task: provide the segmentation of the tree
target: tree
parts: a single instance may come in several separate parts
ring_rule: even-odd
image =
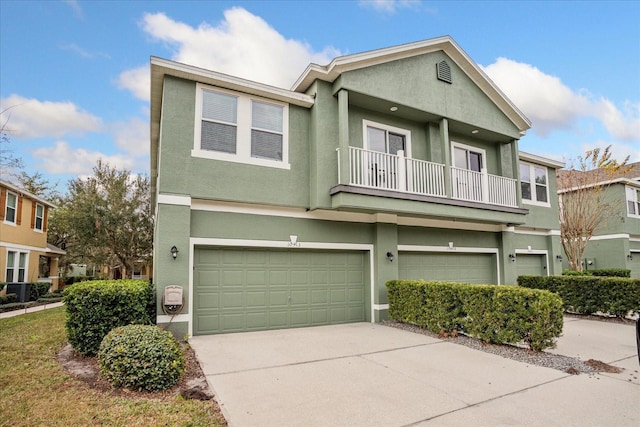
[[[58,199],[58,209],[54,210],[50,219],[49,242],[57,246],[65,246],[68,254],[67,262],[82,262],[98,266],[107,265],[113,268],[123,268],[129,278],[133,272],[135,263],[140,261],[147,262],[151,259],[153,219],[151,214],[149,177],[133,175],[128,170],[118,170],[99,160],[93,171],[93,175],[86,178],[76,178],[69,182],[68,194]]]
[[[14,174],[21,188],[36,196],[40,197],[51,202],[55,202],[60,196],[55,184],[52,183],[44,177],[39,171],[31,175],[24,171],[20,171],[19,173]]]
[[[568,170],[558,171],[558,180],[560,211],[560,228],[562,245],[571,269],[578,271],[582,270],[581,262],[586,248],[590,240],[598,229],[619,213],[620,208],[624,200],[613,200],[607,197],[607,191],[613,181],[629,171],[627,164],[629,157],[620,163],[612,158],[611,146],[607,146],[602,152],[599,148],[587,151],[584,157],[579,156],[577,162],[573,162]]]
[[[0,176],[13,174],[15,170],[20,169],[23,167],[22,159],[14,155],[12,150],[8,148],[8,144],[11,142],[9,136],[10,130],[7,125],[9,120],[8,111],[11,107],[0,111]]]

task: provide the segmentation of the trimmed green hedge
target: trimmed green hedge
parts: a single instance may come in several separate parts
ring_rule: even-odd
[[[640,279],[616,277],[574,276],[520,276],[517,281],[520,286],[533,289],[543,289],[556,293],[562,298],[564,310],[582,314],[593,314],[599,312],[625,318],[630,312],[640,312]]]
[[[157,391],[164,390],[176,384],[184,370],[185,360],[182,350],[178,342],[169,331],[164,331],[153,325],[130,325],[116,328],[109,332],[102,341],[98,354],[101,375],[115,386],[138,390]]]
[[[152,286],[145,280],[113,280],[109,281],[90,281],[77,283],[64,289],[63,299],[66,309],[66,326],[68,340],[77,351],[84,355],[94,355],[98,352],[100,344],[109,331],[116,327],[132,324],[151,324],[156,321],[149,314],[150,300],[155,300]]]
[[[48,292],[51,286],[51,283],[39,282],[31,283],[30,292],[30,301],[36,301],[42,296]]]
[[[3,296],[0,296],[0,305],[3,305],[15,303],[17,300],[17,294],[13,293],[9,294],[7,294]]]
[[[389,301],[389,315],[390,319],[430,329],[433,333],[459,331],[488,342],[513,344],[523,341],[532,349],[541,350],[555,345],[554,340],[562,333],[563,319],[562,300],[551,292],[509,286],[491,285],[476,285],[448,282],[393,280],[386,283]]]
[[[571,270],[564,270],[562,274],[568,276],[593,276],[616,277],[625,277],[630,278],[631,273],[631,269],[611,268],[606,269],[602,269],[586,270],[579,271]]]

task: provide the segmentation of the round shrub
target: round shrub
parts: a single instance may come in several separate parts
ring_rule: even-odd
[[[183,353],[178,342],[169,331],[164,331],[153,325],[129,325],[122,327],[118,327],[109,332],[102,341],[98,354],[101,375],[117,387],[123,387],[136,390],[159,391],[172,387],[178,380],[184,369],[185,362]]]

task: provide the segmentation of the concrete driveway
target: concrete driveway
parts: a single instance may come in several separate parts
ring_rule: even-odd
[[[569,375],[558,370],[530,365],[425,336],[377,324],[362,323],[275,331],[192,337],[190,341],[226,418],[231,426],[395,426],[418,425],[619,425],[640,426],[640,372],[635,345],[635,330],[633,326],[566,318],[565,333],[556,351],[586,360],[592,358],[626,368],[622,374]]]

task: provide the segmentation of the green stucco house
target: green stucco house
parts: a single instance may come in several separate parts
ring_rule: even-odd
[[[171,330],[196,335],[297,327],[349,322],[376,322],[386,318],[388,307],[385,281],[396,278],[458,281],[473,283],[514,284],[519,274],[559,274],[562,268],[555,172],[563,163],[518,151],[518,145],[531,123],[449,36],[339,57],[327,65],[310,64],[290,90],[275,87],[155,57],[151,58],[151,177],[156,219],[154,242],[154,279],[160,298],[169,284],[183,287],[183,309],[159,315],[158,324],[172,322]]]
[[[605,201],[616,213],[598,228],[586,247],[582,264],[583,269],[589,270],[601,268],[615,268],[630,269],[632,278],[640,278],[640,162],[628,165],[628,170],[623,174],[615,178],[592,183],[595,185],[604,184],[605,188]],[[558,193],[560,199],[576,190],[567,185],[565,189],[561,183]],[[563,170],[558,170],[558,176],[569,173],[576,173]],[[559,183],[566,182],[559,178]],[[570,267],[565,263],[565,269]]]

